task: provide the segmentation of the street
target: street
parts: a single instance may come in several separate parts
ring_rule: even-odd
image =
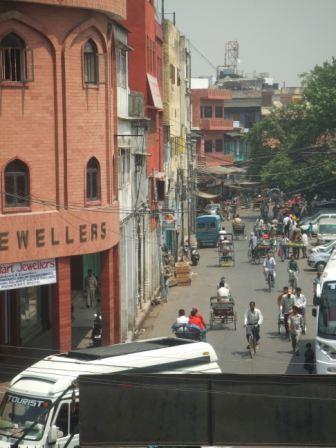
[[[225,373],[276,374],[304,374],[303,364],[305,347],[305,342],[313,342],[315,321],[311,314],[312,304],[312,283],[315,273],[307,267],[305,258],[299,261],[300,271],[298,284],[302,289],[308,300],[306,317],[307,321],[307,334],[302,336],[300,344],[300,356],[293,356],[290,342],[283,337],[279,337],[277,328],[278,311],[276,304],[276,299],[283,287],[288,284],[287,262],[282,263],[277,256],[277,275],[275,288],[272,293],[266,292],[266,284],[262,271],[262,264],[256,266],[249,263],[247,259],[248,241],[242,240],[235,242],[236,264],[235,268],[222,268],[218,266],[218,260],[217,249],[213,248],[201,249],[201,264],[192,268],[194,274],[191,287],[174,287],[170,289],[168,303],[154,307],[143,327],[145,331],[141,335],[141,339],[163,336],[172,336],[170,328],[175,319],[180,308],[184,308],[188,314],[192,306],[196,305],[208,323],[209,317],[209,297],[216,294],[216,286],[221,276],[225,276],[236,303],[237,319],[237,331],[234,331],[233,323],[223,327],[219,324],[209,331],[207,338],[216,350],[221,368]],[[246,347],[245,329],[243,327],[243,316],[251,299],[256,300],[256,307],[261,309],[264,319],[261,329],[261,347],[252,361]],[[250,211],[243,218],[247,228],[246,234],[249,235],[257,216]]]

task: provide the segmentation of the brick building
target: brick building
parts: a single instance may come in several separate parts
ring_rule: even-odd
[[[38,0],[5,1],[0,1],[0,89],[1,103],[0,126],[0,176],[1,186],[0,207],[0,345],[28,346],[36,335],[44,334],[54,349],[67,350],[72,347],[73,310],[75,293],[83,291],[87,270],[91,268],[98,280],[101,303],[104,343],[119,342],[119,219],[116,138],[115,54],[112,22],[125,18],[126,10],[125,0],[62,0]]]
[[[230,92],[222,90],[209,88],[207,89],[192,89],[192,118],[193,128],[199,131],[201,137],[199,141],[198,152],[198,160],[201,165],[218,166],[230,164],[234,161],[232,155],[225,154],[225,144],[226,136],[229,132],[234,130],[233,119],[225,119],[225,104],[226,100],[230,100],[232,96]]]
[[[163,67],[163,33],[155,5],[153,0],[127,0],[127,18],[125,25],[130,31],[128,38],[129,46],[134,50],[129,53],[128,65],[129,71],[129,87],[131,91],[141,93],[144,99],[144,114],[147,121],[146,144],[146,165],[148,188],[148,195],[144,209],[150,210],[150,214],[144,212],[141,234],[137,236],[139,249],[144,267],[144,277],[139,294],[139,303],[141,304],[153,298],[160,287],[161,277],[161,229],[158,211],[160,202],[163,205],[165,189],[165,176],[163,166],[164,159],[163,146],[163,103],[162,99]]]

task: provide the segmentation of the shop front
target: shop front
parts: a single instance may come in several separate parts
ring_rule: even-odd
[[[43,260],[8,264],[0,264],[0,309],[1,313],[0,336],[0,344],[26,346],[38,335],[51,329],[51,310],[52,284],[56,283],[56,259]]]

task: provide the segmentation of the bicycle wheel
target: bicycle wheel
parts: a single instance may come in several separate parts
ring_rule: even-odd
[[[259,255],[257,254],[255,254],[254,259],[254,263],[257,265],[259,265],[261,261],[261,259]]]
[[[249,339],[249,351],[251,359],[252,359],[255,354],[255,343],[254,339],[253,334],[250,334]]]
[[[268,291],[271,292],[272,286],[272,281],[271,274],[268,274],[267,280],[268,282]]]
[[[248,249],[248,260],[250,263],[253,262],[252,251],[251,249]]]

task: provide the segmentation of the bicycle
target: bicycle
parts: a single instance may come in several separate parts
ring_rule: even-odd
[[[268,270],[267,274],[267,278],[268,290],[270,293],[273,287],[274,288],[275,285],[274,272],[270,270]]]
[[[288,271],[289,275],[289,283],[290,287],[294,290],[297,288],[298,280],[298,272],[296,271],[290,270]]]
[[[258,325],[252,324],[247,324],[248,339],[248,343],[250,356],[252,358],[256,355],[257,347],[257,342],[256,329],[260,326],[257,324]]]
[[[259,265],[261,260],[260,261],[260,257],[257,253],[256,249],[254,250],[253,250],[250,248],[249,247],[248,254],[248,259],[251,264]]]

